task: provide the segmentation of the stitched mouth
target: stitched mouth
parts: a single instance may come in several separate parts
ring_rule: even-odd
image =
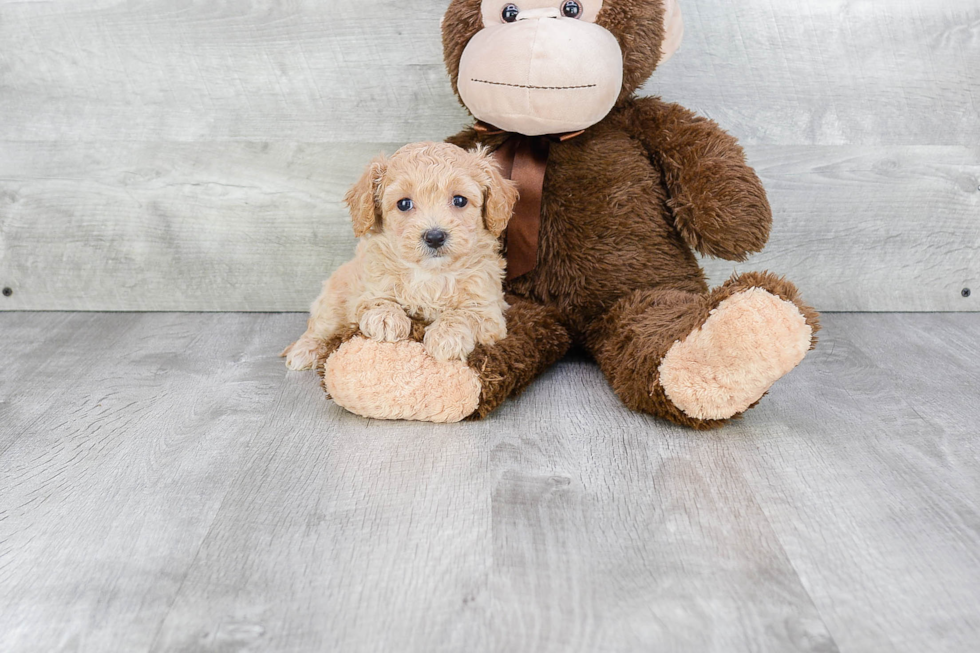
[[[595,88],[596,84],[572,86],[545,86],[525,85],[497,82],[479,79],[471,78],[471,81],[476,83],[525,89],[546,90],[570,90]]]

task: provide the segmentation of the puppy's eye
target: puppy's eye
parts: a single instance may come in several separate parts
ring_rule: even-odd
[[[397,206],[398,210],[402,212],[406,212],[411,211],[414,207],[414,202],[410,199],[406,198],[398,201]]]
[[[504,7],[502,14],[502,18],[504,22],[511,23],[516,22],[519,12],[519,10],[517,6],[513,4],[509,4]]]
[[[467,198],[459,195],[453,196],[453,205],[458,208],[465,208],[468,204]]]
[[[572,18],[578,18],[581,13],[581,7],[579,2],[573,1],[565,2],[562,8],[562,12],[565,17]]]

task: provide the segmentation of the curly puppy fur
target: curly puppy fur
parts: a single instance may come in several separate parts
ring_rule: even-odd
[[[502,286],[505,264],[499,252],[499,237],[510,218],[517,195],[512,182],[505,180],[482,147],[470,152],[449,144],[423,143],[405,146],[389,158],[378,156],[344,198],[351,211],[355,235],[361,239],[354,259],[340,267],[325,283],[311,310],[306,332],[283,352],[288,367],[294,370],[311,369],[329,341],[355,324],[366,337],[385,343],[409,339],[413,317],[428,324],[423,338],[425,349],[437,362],[464,361],[477,345],[490,345],[506,336],[505,303]],[[441,232],[445,242],[432,246],[431,234]]]

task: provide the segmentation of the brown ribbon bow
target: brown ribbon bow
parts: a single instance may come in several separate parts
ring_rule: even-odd
[[[539,244],[543,187],[550,148],[553,141],[565,141],[584,133],[580,131],[566,134],[531,137],[512,133],[493,154],[505,177],[517,183],[519,198],[505,233],[505,242],[507,265],[507,282],[522,276],[536,269]],[[496,135],[508,133],[481,122],[474,127],[477,131],[486,135]]]

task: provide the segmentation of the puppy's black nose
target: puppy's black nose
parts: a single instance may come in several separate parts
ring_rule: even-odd
[[[440,229],[431,229],[423,234],[423,240],[428,246],[434,249],[439,249],[444,245],[448,237],[447,233]]]

